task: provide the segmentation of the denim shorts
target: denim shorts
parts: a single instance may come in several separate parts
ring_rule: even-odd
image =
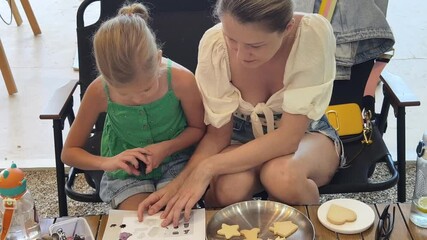
[[[315,121],[311,121],[308,128],[306,132],[308,133],[317,132],[322,134],[326,136],[331,139],[334,143],[337,153],[340,154],[340,167],[345,166],[346,160],[344,155],[344,151],[343,144],[337,132],[330,124],[327,119],[325,115],[320,118],[320,119]],[[249,118],[243,118],[233,115],[233,131],[232,140],[237,141],[241,143],[245,143],[250,141],[254,139],[254,137],[252,129],[252,125]],[[281,115],[275,115],[273,120],[277,121],[280,119]],[[264,127],[264,132],[266,132],[266,127]]]
[[[136,194],[143,193],[151,193],[166,186],[170,182],[183,170],[191,155],[188,151],[182,151],[182,152],[172,155],[170,162],[159,165],[162,175],[159,179],[153,180],[139,180],[135,178],[121,179],[111,179],[105,172],[103,175],[100,187],[100,198],[105,202],[110,204],[113,209],[117,208],[124,200]]]

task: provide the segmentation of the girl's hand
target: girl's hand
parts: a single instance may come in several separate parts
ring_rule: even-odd
[[[138,160],[144,161],[143,162],[148,165],[151,164],[149,158],[148,160],[147,155],[151,154],[147,149],[141,148],[133,148],[135,149],[130,149],[123,152],[113,157],[108,158],[104,161],[103,161],[101,165],[101,169],[105,171],[114,171],[120,169],[125,170],[128,174],[139,175],[141,174],[138,170],[139,163]]]
[[[160,226],[165,227],[172,223],[174,227],[178,226],[182,211],[184,210],[184,220],[189,222],[191,215],[191,210],[202,197],[206,190],[212,178],[209,168],[205,167],[204,164],[200,164],[197,168],[194,169],[190,175],[186,178],[185,182],[181,186],[178,191],[169,201],[164,211],[160,217],[164,219]]]
[[[147,146],[143,149],[150,153],[146,156],[149,162],[149,164],[147,164],[146,173],[146,174],[150,173],[153,169],[157,168],[166,157],[170,155],[169,150],[165,142],[162,142],[158,143]]]

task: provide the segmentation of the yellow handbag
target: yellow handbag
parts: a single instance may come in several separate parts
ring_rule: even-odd
[[[325,114],[327,117],[329,122],[334,128],[338,132],[339,136],[344,136],[360,134],[363,132],[364,127],[364,123],[361,108],[355,103],[348,103],[344,104],[332,105],[327,108]]]
[[[345,143],[345,147],[347,162],[345,167],[350,165],[362,152],[366,151],[370,154],[375,154],[374,148],[368,146],[374,143],[374,132],[378,134],[378,130],[374,131],[377,126],[371,121],[372,117],[372,113],[369,111],[362,111],[358,105],[354,103],[347,103],[345,104],[332,105],[327,108],[325,113],[330,123],[337,131],[343,143]]]

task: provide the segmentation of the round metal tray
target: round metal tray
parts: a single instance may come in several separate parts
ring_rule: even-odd
[[[217,234],[217,232],[221,227],[222,223],[230,225],[239,225],[239,230],[256,228],[260,228],[260,232],[257,238],[266,239],[276,239],[276,237],[268,228],[273,225],[274,222],[285,221],[291,221],[298,226],[298,230],[287,238],[287,240],[297,239],[310,240],[315,239],[315,230],[310,220],[303,214],[294,208],[285,204],[271,201],[253,200],[255,201],[247,201],[234,204],[220,210],[212,217],[207,226],[207,240],[222,240],[226,237]],[[230,239],[242,239],[244,237],[234,237]]]

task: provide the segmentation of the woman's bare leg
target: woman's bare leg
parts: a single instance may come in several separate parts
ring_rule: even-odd
[[[238,173],[216,176],[211,180],[210,186],[205,195],[205,200],[206,206],[211,207],[221,207],[229,205],[237,202],[251,199],[254,193],[258,191],[261,187],[259,180],[259,168]],[[223,152],[229,151],[237,147],[239,145],[232,145],[224,150]]]
[[[319,196],[318,187],[327,184],[333,176],[339,164],[339,155],[336,150],[334,143],[327,137],[319,133],[311,133],[304,136],[295,154],[281,157],[266,162],[261,168],[260,178],[263,185],[272,198],[285,203],[298,205],[305,204],[315,204],[319,202]]]

